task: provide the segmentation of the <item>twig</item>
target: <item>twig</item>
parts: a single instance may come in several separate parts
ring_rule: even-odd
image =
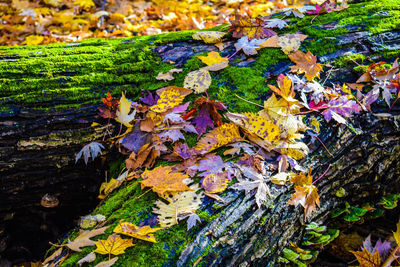
[[[152,188],[149,188],[148,190],[136,198],[138,199],[142,197],[144,195],[150,191],[151,191]]]
[[[329,154],[331,157],[335,157],[334,156],[328,149],[319,137],[315,135],[316,139],[322,144],[325,149]],[[314,130],[313,132],[317,134]]]
[[[262,105],[252,102],[241,97],[236,94],[235,95],[236,97],[248,103],[258,106],[262,108],[264,108]]]
[[[238,49],[237,51],[230,56],[229,55],[228,60],[230,59],[240,51],[242,49]]]

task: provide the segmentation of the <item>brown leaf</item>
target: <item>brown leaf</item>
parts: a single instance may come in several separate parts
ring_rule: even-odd
[[[81,247],[93,246],[96,243],[89,238],[102,234],[104,234],[105,230],[110,226],[106,226],[101,228],[90,230],[92,231],[84,231],[77,237],[71,242],[67,244],[67,247],[74,251],[79,252],[81,252]]]
[[[173,73],[178,73],[183,71],[183,69],[174,69],[176,68],[172,69],[165,73],[160,72],[160,74],[159,72],[156,78],[158,80],[170,81],[176,79],[173,77]]]
[[[318,191],[318,190],[314,185],[310,184],[312,185],[295,186],[295,193],[291,195],[291,197],[287,204],[292,205],[298,206],[298,204],[300,204],[304,207],[305,219],[309,217],[312,213],[314,211],[316,211],[316,204],[319,208],[320,206],[319,198]]]
[[[118,261],[118,257],[115,257],[110,260],[98,263],[95,267],[109,267],[113,265]]]
[[[360,265],[358,266],[363,267],[380,267],[381,265],[381,260],[378,249],[374,254],[372,254],[370,253],[364,246],[362,251],[349,251],[354,254],[354,255],[357,259]]]
[[[140,122],[140,130],[144,132],[153,132],[154,130],[155,124],[152,118],[149,117],[145,119]]]
[[[291,66],[291,72],[297,72],[298,74],[305,73],[305,77],[306,77],[308,81],[312,81],[315,77],[320,77],[320,76],[319,72],[322,71],[322,67],[318,62],[317,64],[317,59],[309,50],[307,54],[306,54],[301,51],[297,51],[287,56],[296,64],[295,66]]]
[[[61,255],[62,249],[63,248],[60,248],[58,249],[52,254],[44,260],[42,264],[45,265],[51,261],[52,261],[57,258],[57,257]]]

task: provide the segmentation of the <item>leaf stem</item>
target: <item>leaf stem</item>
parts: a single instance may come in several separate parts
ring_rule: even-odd
[[[142,197],[144,195],[150,191],[151,191],[152,188],[149,188],[148,190],[136,198],[138,199]]]
[[[239,49],[234,53],[230,56],[228,57],[228,61],[230,59],[239,52],[242,48]]]
[[[317,135],[315,135],[316,139],[322,144],[325,149],[329,154],[331,157],[335,157],[334,156],[328,149],[322,141]],[[314,130],[313,132],[317,134]]]
[[[262,108],[264,108],[262,105],[255,103],[251,101],[245,99],[241,97],[236,94],[235,95],[236,97],[248,103],[258,106]]]
[[[329,163],[328,167],[322,175],[315,180],[312,184],[314,184],[318,181],[323,177],[324,177],[329,170],[331,166]]]

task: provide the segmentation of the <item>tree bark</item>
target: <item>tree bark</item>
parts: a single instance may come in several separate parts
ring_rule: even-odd
[[[165,62],[173,62],[174,66],[186,68],[182,75],[190,71],[186,61],[203,52],[217,50],[215,46],[191,40],[191,32],[183,32],[145,38],[116,40],[94,40],[73,44],[27,47],[0,48],[0,173],[1,184],[0,193],[0,237],[2,241],[0,251],[19,251],[17,247],[26,246],[30,254],[34,255],[32,245],[16,242],[27,232],[17,235],[29,218],[36,223],[28,232],[47,230],[47,237],[40,239],[46,242],[67,231],[64,226],[51,235],[46,217],[50,214],[60,216],[59,220],[72,220],[85,213],[95,205],[94,197],[104,174],[99,160],[86,166],[74,162],[75,154],[88,142],[103,138],[103,127],[91,127],[92,122],[102,122],[96,111],[102,97],[110,90],[115,96],[125,89],[139,97],[143,89],[156,89],[167,84],[153,79]],[[351,121],[360,131],[357,135],[347,128],[341,133],[327,125],[321,137],[334,156],[329,156],[322,146],[316,146],[302,165],[311,167],[314,178],[323,173],[330,163],[330,170],[317,184],[321,200],[321,207],[310,219],[326,221],[331,210],[347,201],[356,203],[373,200],[389,192],[399,192],[399,122],[398,109],[394,108],[389,118],[381,114],[362,114]],[[252,198],[236,192],[230,192],[223,198],[227,201],[220,209],[212,211],[218,216],[198,232],[195,238],[179,256],[178,265],[188,265],[193,258],[203,258],[212,266],[274,264],[280,252],[288,243],[300,240],[303,232],[303,214],[301,209],[288,206],[287,203],[293,188],[271,186],[273,195],[266,208],[256,209]],[[340,25],[335,16],[331,14],[322,15],[311,24],[299,19],[297,28],[289,28],[288,32],[297,30],[309,35],[303,45],[304,51],[311,50],[325,66],[334,65],[321,79],[324,83],[354,82],[360,74],[353,71],[355,64],[346,59],[350,55],[362,55],[376,62],[382,60],[393,61],[399,52],[400,31],[394,26],[371,33],[371,27],[357,19],[360,15],[352,11],[367,7],[374,22],[388,19],[388,11],[397,3],[379,3],[383,11],[376,11],[377,0],[352,5],[347,12],[347,19],[354,17],[356,24]],[[263,62],[268,67],[264,73],[267,79],[288,70],[290,63],[288,59],[280,62]],[[49,192],[61,199],[57,212],[40,207],[41,196]],[[249,58],[239,54],[232,59],[241,59],[239,63],[232,63],[232,68],[252,68],[254,63],[265,59]],[[227,36],[223,41],[228,45],[224,53],[234,53],[234,40]],[[335,198],[335,193],[342,186],[347,193],[344,198]],[[387,108],[375,106],[375,113],[389,112]],[[262,226],[258,223],[265,216],[269,222]],[[181,86],[182,78],[174,82]],[[323,44],[327,51],[320,51]],[[340,58],[345,64],[338,64]],[[87,206],[82,204],[88,198]],[[72,222],[65,227],[71,228]]]

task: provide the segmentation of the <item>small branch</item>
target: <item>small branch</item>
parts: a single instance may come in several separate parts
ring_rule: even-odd
[[[264,108],[262,105],[252,102],[241,97],[236,94],[235,95],[236,97],[248,103],[258,106],[262,108]]]
[[[151,191],[151,188],[148,189],[148,190],[136,198],[138,199],[142,197],[144,195],[150,191]]]

